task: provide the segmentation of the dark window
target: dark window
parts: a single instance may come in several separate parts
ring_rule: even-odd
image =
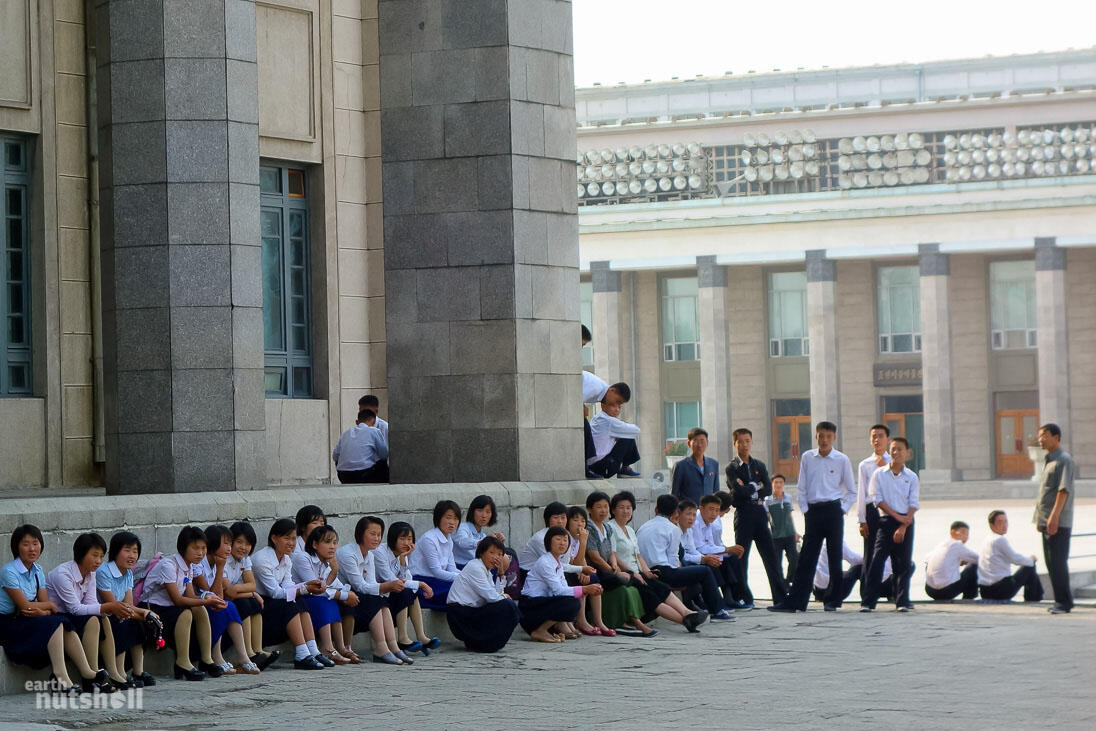
[[[0,244],[3,290],[0,297],[0,396],[22,396],[32,394],[30,295],[29,269],[30,265],[29,219],[30,197],[27,142],[18,138],[0,137],[0,196]]]

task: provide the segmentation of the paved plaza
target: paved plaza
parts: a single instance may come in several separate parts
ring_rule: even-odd
[[[448,643],[410,668],[383,668],[369,664],[308,673],[278,668],[262,674],[189,683],[167,681],[143,694],[143,710],[35,711],[33,694],[3,697],[0,706],[4,728],[200,729],[333,728],[350,724],[362,728],[544,729],[599,728],[925,728],[1002,729],[1046,727],[1081,730],[1096,727],[1096,608],[1081,605],[1069,616],[1049,616],[1043,606],[932,605],[923,603],[910,615],[884,611],[865,616],[849,608],[833,614],[815,610],[804,614],[740,613],[735,624],[705,625],[697,636],[660,620],[658,638],[585,638],[560,646],[533,644],[519,631],[503,652],[493,656],[475,656]]]

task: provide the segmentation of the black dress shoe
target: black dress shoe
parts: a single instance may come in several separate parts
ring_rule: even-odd
[[[324,669],[326,666],[318,661],[312,656],[309,656],[299,660],[294,660],[294,668],[300,670],[315,670]]]
[[[698,627],[704,623],[708,618],[707,612],[700,611],[690,614],[684,617],[682,623],[690,633],[695,633],[699,632]]]
[[[134,680],[143,683],[143,687],[151,687],[156,685],[156,681],[154,677],[147,672],[143,672],[135,677],[134,675]]]
[[[81,685],[83,692],[91,693],[92,692],[111,693],[115,692],[116,688],[111,681],[107,672],[105,669],[100,669],[92,679],[81,679]]]
[[[325,655],[323,653],[313,656],[314,659],[325,667],[333,667],[337,664]]]
[[[205,673],[195,668],[184,669],[177,665],[174,665],[174,679],[184,679],[188,681],[201,681],[205,679],[206,675]]]
[[[830,604],[824,604],[824,611],[829,612],[836,612],[840,608],[836,605]]]
[[[202,671],[210,677],[214,678],[221,677],[224,673],[224,669],[220,666],[214,663],[206,663],[201,660],[198,664],[198,669]]]
[[[265,653],[257,653],[250,658],[249,659],[256,664],[260,671],[265,669],[276,661],[280,656],[280,650],[272,650],[271,652]]]
[[[796,609],[786,604],[787,603],[779,602],[767,607],[768,611],[775,612],[794,613]]]

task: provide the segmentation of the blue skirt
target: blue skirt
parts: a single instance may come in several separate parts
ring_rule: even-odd
[[[241,619],[234,602],[228,601],[225,608],[221,610],[212,610],[207,606],[206,608],[210,618],[211,634],[211,642],[215,645],[222,637],[231,622],[241,623]]]
[[[472,607],[456,604],[449,604],[446,618],[449,626],[455,637],[464,643],[467,649],[474,652],[487,653],[497,652],[506,645],[519,621],[520,617],[517,605],[508,598],[478,607]]]
[[[340,622],[341,616],[338,603],[325,595],[311,595],[303,597],[303,601],[310,616],[313,627],[316,631],[330,624]]]
[[[425,609],[430,609],[438,611],[446,611],[447,607],[447,599],[448,593],[452,585],[451,581],[429,576],[416,577],[430,586],[433,592],[432,598],[427,599],[419,590],[420,606]]]
[[[58,626],[64,627],[64,631],[75,631],[67,615],[55,614],[33,617],[28,617],[18,614],[0,614],[0,644],[11,662],[37,669],[45,668],[51,664],[47,649],[48,643]]]
[[[344,603],[339,604],[340,615],[345,618],[351,616],[355,617],[355,634],[369,630],[369,624],[380,610],[388,606],[386,598],[376,595],[360,595],[358,606],[351,607]]]

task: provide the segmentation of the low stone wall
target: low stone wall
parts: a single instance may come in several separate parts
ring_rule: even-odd
[[[500,512],[494,529],[507,535],[507,543],[519,551],[535,531],[543,527],[542,510],[551,501],[584,506],[587,494],[598,489],[610,494],[627,488],[637,498],[636,525],[651,518],[655,498],[667,490],[660,484],[641,479],[536,483],[495,483],[394,485],[302,486],[253,491],[182,494],[11,499],[0,501],[0,550],[7,552],[12,530],[26,522],[40,527],[46,539],[41,564],[46,571],[71,558],[72,543],[79,533],[98,532],[108,541],[113,533],[123,528],[137,534],[142,539],[142,557],[151,557],[156,552],[175,553],[178,530],[185,525],[229,524],[245,518],[253,524],[261,547],[272,523],[279,518],[293,518],[299,508],[309,503],[320,506],[338,532],[341,545],[353,541],[354,526],[362,515],[378,515],[388,524],[402,520],[410,523],[419,536],[432,527],[432,510],[438,500],[453,499],[464,511],[473,498],[483,493],[492,496]],[[48,678],[49,670],[35,671],[8,663],[0,650],[0,695],[21,692],[25,681]],[[150,672],[170,672],[169,653],[160,653],[149,667]],[[427,627],[435,634],[446,635],[444,617],[431,618]],[[355,642],[368,644],[368,633],[356,635]]]

